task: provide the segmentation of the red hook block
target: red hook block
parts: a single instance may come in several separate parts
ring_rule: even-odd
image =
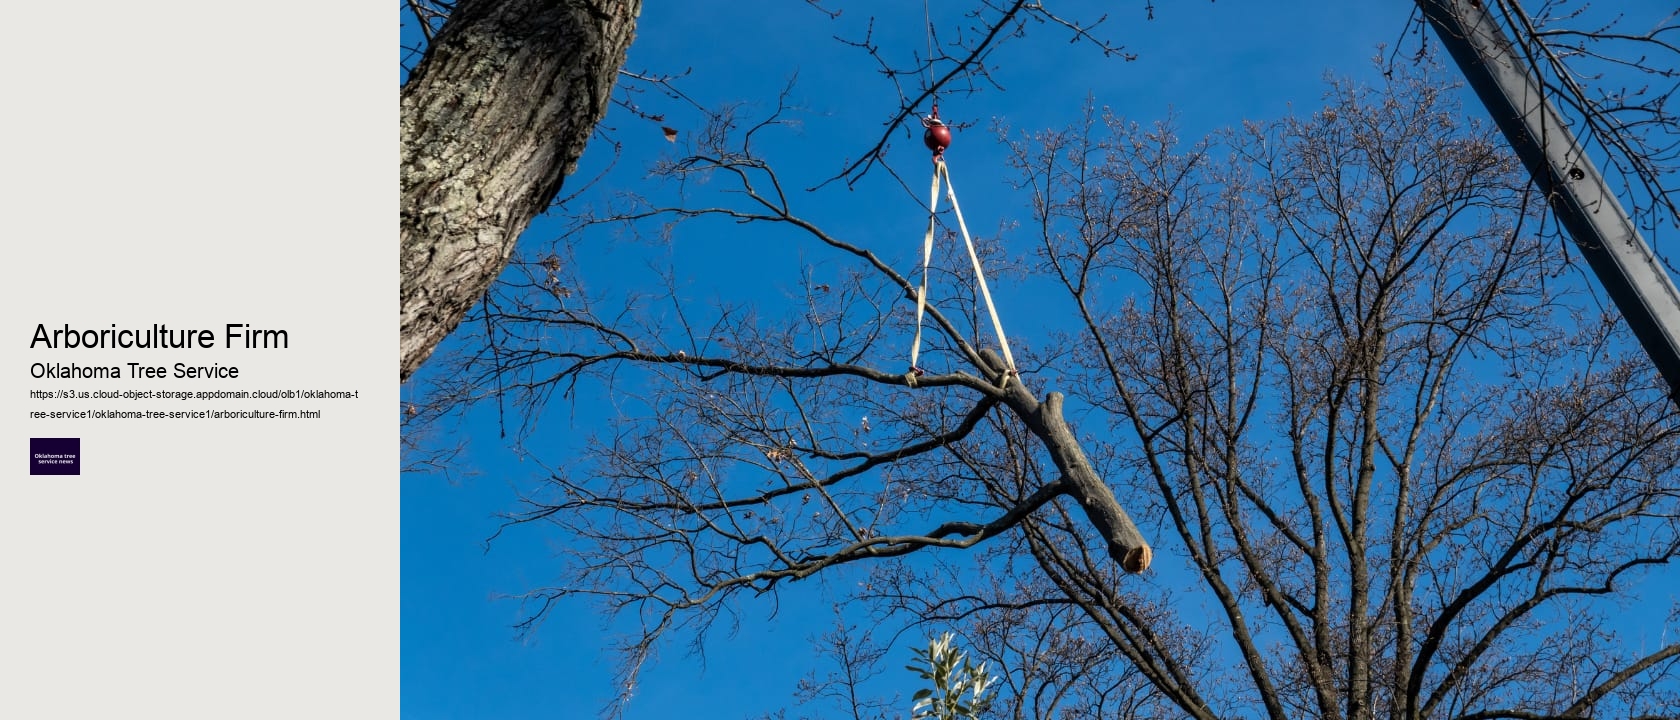
[[[950,145],[952,141],[952,133],[950,127],[938,118],[938,107],[935,103],[931,114],[927,117],[922,119],[922,123],[926,129],[924,133],[924,143],[933,154],[936,160],[942,157],[943,153]]]

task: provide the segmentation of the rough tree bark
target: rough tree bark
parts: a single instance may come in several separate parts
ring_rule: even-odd
[[[406,380],[453,329],[503,268],[514,243],[530,221],[554,199],[606,109],[614,81],[633,36],[641,0],[461,0],[401,90],[401,379]]]

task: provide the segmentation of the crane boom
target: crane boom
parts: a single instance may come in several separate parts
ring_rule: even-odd
[[[1671,399],[1680,404],[1680,294],[1591,159],[1557,112],[1499,24],[1477,0],[1415,0],[1420,9],[1530,173],[1535,184],[1548,198],[1550,205],[1669,386]]]

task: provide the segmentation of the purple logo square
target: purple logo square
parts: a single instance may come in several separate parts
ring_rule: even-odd
[[[80,475],[80,438],[30,438],[30,475]]]

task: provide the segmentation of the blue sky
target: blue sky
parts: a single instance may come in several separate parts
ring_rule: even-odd
[[[1104,58],[1087,44],[1068,44],[1066,30],[1038,25],[991,56],[1002,89],[944,101],[942,115],[977,127],[959,135],[948,157],[971,226],[984,235],[1012,213],[1023,214],[1026,198],[1008,188],[1001,148],[986,127],[996,119],[1022,131],[1074,123],[1087,98],[1143,123],[1174,116],[1182,138],[1192,139],[1247,118],[1263,120],[1317,108],[1327,73],[1369,79],[1378,44],[1399,42],[1413,5],[1403,2],[1281,3],[1158,3],[1153,21],[1146,20],[1142,3],[1060,3],[1072,17],[1111,13],[1102,34],[1139,57],[1131,62]],[[519,603],[504,597],[553,582],[554,554],[564,552],[563,540],[542,529],[518,529],[485,546],[499,524],[494,515],[514,508],[518,492],[585,435],[597,414],[588,397],[550,412],[524,460],[500,440],[492,413],[479,412],[451,430],[468,443],[463,464],[471,474],[406,476],[402,496],[402,706],[408,718],[593,718],[614,693],[608,645],[615,631],[583,602],[563,606],[534,635],[521,640],[511,626],[521,618]],[[739,101],[760,109],[797,73],[792,99],[806,110],[802,131],[772,138],[763,151],[803,188],[828,177],[871,144],[897,100],[867,55],[832,40],[832,35],[857,36],[868,16],[876,17],[874,38],[884,51],[902,59],[924,48],[921,2],[830,3],[845,10],[833,21],[800,2],[646,4],[626,68],[635,72],[686,73],[679,87],[707,107]],[[626,718],[740,718],[791,707],[795,682],[817,664],[806,640],[829,627],[835,618],[820,582],[784,592],[780,606],[741,604],[738,634],[709,637],[705,662],[671,645],[645,673]],[[925,216],[903,192],[879,174],[857,188],[799,197],[808,215],[838,234],[863,238],[899,261],[915,253]],[[736,230],[712,237],[689,235],[678,248],[697,288],[727,280],[745,245],[767,273],[798,259],[794,251],[760,247]],[[614,177],[635,178],[647,164],[680,149],[663,141],[657,125],[613,108],[604,123],[626,148]],[[664,113],[684,143],[699,115],[677,104],[646,98],[645,109]],[[566,188],[569,193],[605,161],[598,141]],[[961,3],[935,3],[934,22],[954,27]],[[526,238],[553,237],[558,223],[539,219]],[[596,257],[601,282],[610,283],[613,264],[627,258]],[[899,138],[895,153],[925,153],[914,138]],[[998,299],[1006,309],[1025,302],[1005,286]],[[905,181],[924,193],[926,178],[912,174]]]

